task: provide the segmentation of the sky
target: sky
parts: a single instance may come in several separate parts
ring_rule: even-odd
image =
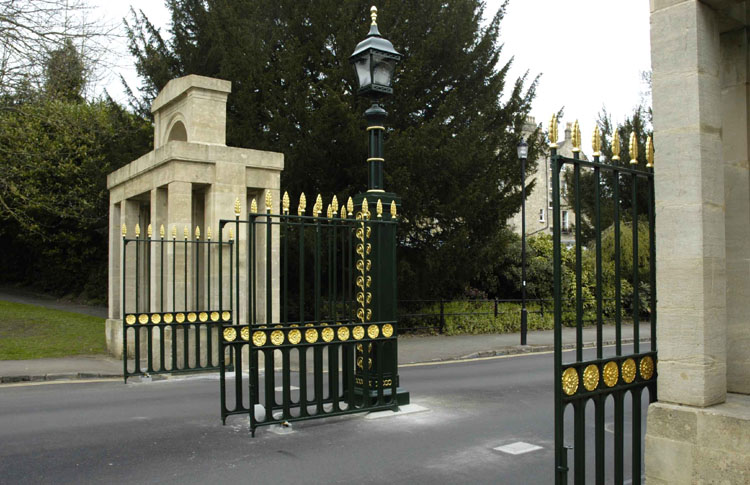
[[[647,86],[642,80],[642,73],[650,70],[649,0],[509,0],[505,18],[501,23],[500,41],[503,45],[501,64],[513,59],[509,75],[509,84],[528,71],[528,80],[540,75],[539,83],[531,114],[545,129],[552,114],[564,107],[564,121],[579,121],[584,151],[589,151],[591,134],[599,112],[605,105],[615,122],[622,121],[640,102],[648,101]],[[169,14],[162,0],[91,0],[101,18],[120,25],[122,18],[128,16],[130,6],[145,13],[154,24],[166,34],[169,27]],[[126,98],[118,77],[121,73],[132,89],[137,90],[139,83],[123,34],[113,45],[113,71],[100,82],[99,90],[105,88],[114,99],[124,103]],[[487,0],[485,19],[487,23],[505,0]],[[559,129],[562,137],[564,122]]]

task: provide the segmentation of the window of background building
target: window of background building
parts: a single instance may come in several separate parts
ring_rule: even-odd
[[[545,223],[545,209],[540,209],[539,212],[539,222],[543,223],[544,221]]]

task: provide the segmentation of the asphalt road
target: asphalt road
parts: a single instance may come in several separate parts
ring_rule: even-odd
[[[144,383],[100,382],[31,385],[0,388],[0,483],[205,483],[298,484],[302,483],[507,484],[544,484],[553,482],[553,417],[552,354],[535,354],[458,363],[401,367],[402,385],[411,392],[412,402],[429,409],[424,412],[374,420],[357,415],[295,423],[291,434],[278,435],[267,428],[259,428],[255,439],[249,435],[246,417],[230,417],[225,427],[220,424],[218,397],[219,384],[216,376]],[[519,455],[504,454],[492,448],[519,441],[543,447],[539,450]],[[586,446],[593,458],[593,436]],[[612,451],[610,431],[606,447]]]

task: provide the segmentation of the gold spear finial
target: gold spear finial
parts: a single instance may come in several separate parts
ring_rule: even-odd
[[[376,213],[378,218],[382,218],[383,210],[383,206],[380,198],[377,200],[376,209]]]
[[[558,135],[557,116],[553,114],[550,121],[549,126],[549,130],[548,134],[549,138],[549,148],[556,148],[558,147],[557,143]]]
[[[332,219],[334,214],[333,209],[331,204],[328,204],[327,210],[326,214],[328,219]]]
[[[161,240],[162,239],[165,237],[165,229],[163,224],[161,224],[159,232]]]
[[[173,225],[172,231],[171,233],[171,237],[174,239],[176,239],[177,231],[176,225]]]
[[[252,213],[257,213],[258,211],[257,202],[255,198],[253,198],[251,202],[250,211]]]
[[[346,210],[346,208],[343,204],[340,209],[340,218],[342,219],[346,219],[347,215]]]
[[[212,234],[210,226],[206,228],[206,236],[207,240],[211,240],[212,236]]]
[[[188,226],[184,226],[183,235],[184,235],[184,239],[188,239],[189,235],[189,231]]]
[[[637,165],[638,161],[638,150],[637,139],[635,131],[632,131],[630,136],[629,151],[631,157],[630,164],[633,165]]]
[[[376,21],[377,17],[377,8],[376,6],[372,6],[370,10],[372,22],[372,25],[377,25]]]
[[[201,239],[200,238],[201,230],[200,232],[200,227],[197,225],[194,232],[195,238],[197,240]]]
[[[336,195],[334,195],[331,203],[334,214],[338,213],[339,208],[339,204]]]
[[[287,191],[285,191],[283,195],[282,202],[282,207],[284,215],[289,213],[290,203],[290,199]]]
[[[241,213],[241,206],[239,197],[238,196],[235,200],[234,205],[234,212],[236,217],[239,217]]]
[[[395,201],[391,201],[390,210],[391,218],[394,219],[397,217],[397,207]]]
[[[580,128],[578,120],[576,120],[573,127],[572,134],[572,151],[575,153],[580,152]]]
[[[346,208],[347,206],[347,215],[352,217],[354,208],[353,200],[350,196],[347,201]]]
[[[127,233],[127,227],[125,223],[123,223],[121,227],[122,237],[126,237]]]
[[[230,241],[233,240],[234,237],[233,228],[230,227],[229,230],[229,239]]]
[[[148,238],[152,238],[153,233],[152,229],[152,225],[150,222],[147,227],[147,234]]]
[[[601,154],[601,139],[600,130],[598,125],[596,125],[592,139],[593,156],[598,158]]]
[[[137,239],[140,235],[141,231],[139,224],[140,223],[136,223],[135,228],[135,233]]]
[[[318,194],[315,201],[313,211],[315,216],[317,217],[322,211],[323,203],[321,194]]]
[[[300,198],[298,206],[298,214],[299,216],[303,216],[305,212],[306,208],[306,197],[304,193],[305,192],[303,192],[300,197]]]
[[[366,197],[364,197],[362,201],[362,212],[363,216],[369,213],[369,207],[368,202]]]
[[[620,152],[621,146],[619,134],[617,127],[614,132],[612,143],[612,155],[613,153],[612,160],[615,161],[620,161]]]
[[[646,146],[646,153],[647,163],[646,168],[653,168],[654,160],[654,150],[652,138],[651,136],[648,136]]]
[[[273,204],[272,194],[270,190],[266,191],[265,199],[265,203],[266,211],[269,212],[272,210],[272,202]]]

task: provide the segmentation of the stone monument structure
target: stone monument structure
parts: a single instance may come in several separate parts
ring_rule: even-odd
[[[122,268],[122,225],[127,226],[130,238],[137,223],[141,229],[140,237],[159,237],[160,228],[164,226],[168,239],[176,233],[179,240],[199,234],[205,239],[212,231],[214,240],[219,238],[219,219],[235,219],[235,201],[239,198],[242,215],[247,214],[252,198],[262,202],[270,191],[276,214],[279,210],[280,175],[284,165],[283,154],[279,153],[226,146],[226,101],[232,87],[229,81],[194,75],[189,75],[169,82],[154,100],[151,110],[154,115],[154,150],[108,175],[107,184],[110,194],[109,251],[109,314],[106,325],[108,351],[117,357],[122,357],[123,269],[130,275],[135,274],[135,267]],[[217,271],[205,272],[208,261],[200,261],[200,266],[186,265],[181,258],[175,258],[175,271],[151,272],[148,284],[139,284],[140,304],[161,312],[158,307],[204,309],[209,296],[204,273],[211,279],[211,301],[216,302],[219,287]],[[243,257],[239,273],[241,290],[238,301],[237,317],[241,322],[247,308],[247,273]],[[126,288],[126,304],[128,311],[148,311],[135,308],[135,288]],[[241,254],[245,254],[248,240],[243,230],[234,236]],[[199,279],[201,287],[195,291],[161,291],[175,286],[182,289],[188,281],[192,285]],[[157,264],[157,245],[151,245],[151,254],[141,258],[141,264]],[[258,294],[258,315],[265,319],[264,294]],[[260,269],[265,267],[265,253],[261,252],[255,263]],[[266,286],[263,271],[258,271],[260,293]],[[170,263],[175,246],[166,245],[167,259]],[[274,300],[278,301],[278,281],[272,281]],[[213,268],[217,268],[217,251],[211,255]],[[229,281],[222,281],[224,294],[229,291]],[[228,228],[224,228],[223,241],[229,240]],[[140,278],[149,277],[145,267],[140,273]],[[155,236],[146,233],[150,225]],[[201,277],[195,279],[194,271],[200,272]],[[272,237],[277,242],[278,230]],[[274,251],[278,251],[278,244],[273,244]],[[279,278],[276,270],[273,279]],[[132,277],[127,284],[133,285]]]
[[[750,145],[750,85],[747,78],[750,73],[750,10],[747,0],[651,0],[651,40],[653,79],[654,144],[657,149],[655,189],[657,231],[658,401],[649,407],[645,448],[646,479],[649,484],[728,483],[750,483],[750,170],[748,153]]]

